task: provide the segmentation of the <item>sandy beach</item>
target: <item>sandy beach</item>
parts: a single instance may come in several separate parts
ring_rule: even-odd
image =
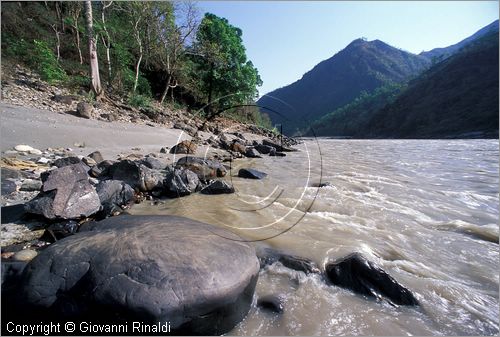
[[[163,126],[152,126],[120,122],[108,122],[85,119],[68,114],[64,114],[51,111],[0,103],[0,127],[1,151],[11,150],[15,146],[19,144],[25,144],[41,150],[51,147],[56,148],[61,147],[72,148],[76,155],[85,155],[98,149],[105,157],[112,158],[122,153],[133,153],[133,148],[141,148],[140,153],[157,152],[163,147],[172,147],[180,141],[192,138],[181,130],[167,128]],[[75,144],[84,144],[84,147],[75,146]]]

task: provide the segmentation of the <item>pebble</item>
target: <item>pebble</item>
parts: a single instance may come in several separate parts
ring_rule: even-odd
[[[21,186],[20,189],[22,191],[38,191],[40,190],[42,186],[42,182],[39,180],[29,179],[27,179],[23,181]]]
[[[42,157],[36,162],[39,164],[46,164],[50,162],[50,160],[44,157]]]
[[[41,155],[42,153],[43,152],[39,150],[27,145],[18,145],[14,147],[15,150],[19,152],[25,152],[36,155]]]
[[[38,253],[35,251],[30,249],[27,249],[16,252],[12,257],[13,259],[19,261],[30,261],[35,257],[36,257]]]

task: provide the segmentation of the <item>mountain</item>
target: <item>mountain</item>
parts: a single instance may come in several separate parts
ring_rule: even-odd
[[[373,114],[365,129],[359,129],[357,136],[387,138],[498,138],[499,120],[499,33],[493,31],[470,43],[455,54],[447,59],[433,66],[409,84],[407,89],[402,92],[395,100]]]
[[[304,134],[308,136],[331,136],[339,138],[350,138],[354,137],[361,138],[369,132],[369,127],[373,114],[388,104],[393,102],[403,90],[407,87],[406,83],[390,83],[376,89],[370,93],[364,92],[358,97],[351,102],[341,107],[313,122],[308,128],[304,130]]]
[[[344,49],[330,58],[321,62],[308,72],[299,80],[289,85],[273,91],[260,98],[258,104],[261,110],[269,114],[273,122],[282,124],[284,133],[289,134],[308,125],[313,121],[358,97],[362,91],[371,91],[388,83],[405,81],[421,72],[430,65],[430,60],[424,56],[415,55],[393,47],[379,40],[369,41],[358,39],[352,42]]]
[[[480,38],[489,33],[499,31],[499,20],[497,20],[484,27],[472,35],[461,41],[453,45],[447,47],[441,48],[436,48],[429,51],[418,54],[432,60],[443,60],[458,51],[466,45]]]

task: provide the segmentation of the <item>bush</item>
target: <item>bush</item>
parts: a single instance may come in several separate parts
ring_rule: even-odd
[[[56,58],[54,54],[48,46],[46,42],[42,41],[34,40],[33,43],[33,54],[27,56],[28,58],[28,62],[40,75],[42,79],[52,84],[67,80],[67,75],[58,63]]]
[[[132,106],[137,107],[148,107],[150,106],[152,102],[150,97],[138,94],[134,94],[129,97],[127,103]]]

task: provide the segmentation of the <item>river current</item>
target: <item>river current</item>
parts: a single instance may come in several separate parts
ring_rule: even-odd
[[[417,307],[394,306],[357,295],[348,290],[326,284],[319,275],[306,275],[276,263],[261,270],[256,290],[256,297],[278,293],[284,300],[284,312],[280,315],[269,313],[253,305],[246,319],[234,328],[228,335],[490,335],[499,333],[499,140],[353,140],[309,139],[297,146],[299,152],[287,153],[286,157],[265,157],[261,159],[240,159],[232,162],[230,174],[226,177],[236,188],[236,194],[211,196],[196,194],[178,199],[167,200],[155,205],[145,202],[132,208],[131,214],[168,214],[184,216],[234,230],[257,247],[270,247],[311,259],[321,265],[357,251],[378,264],[398,281],[413,292],[421,305]],[[237,178],[238,168],[254,168],[269,174],[263,181]],[[320,188],[314,186],[321,182],[331,184]]]

